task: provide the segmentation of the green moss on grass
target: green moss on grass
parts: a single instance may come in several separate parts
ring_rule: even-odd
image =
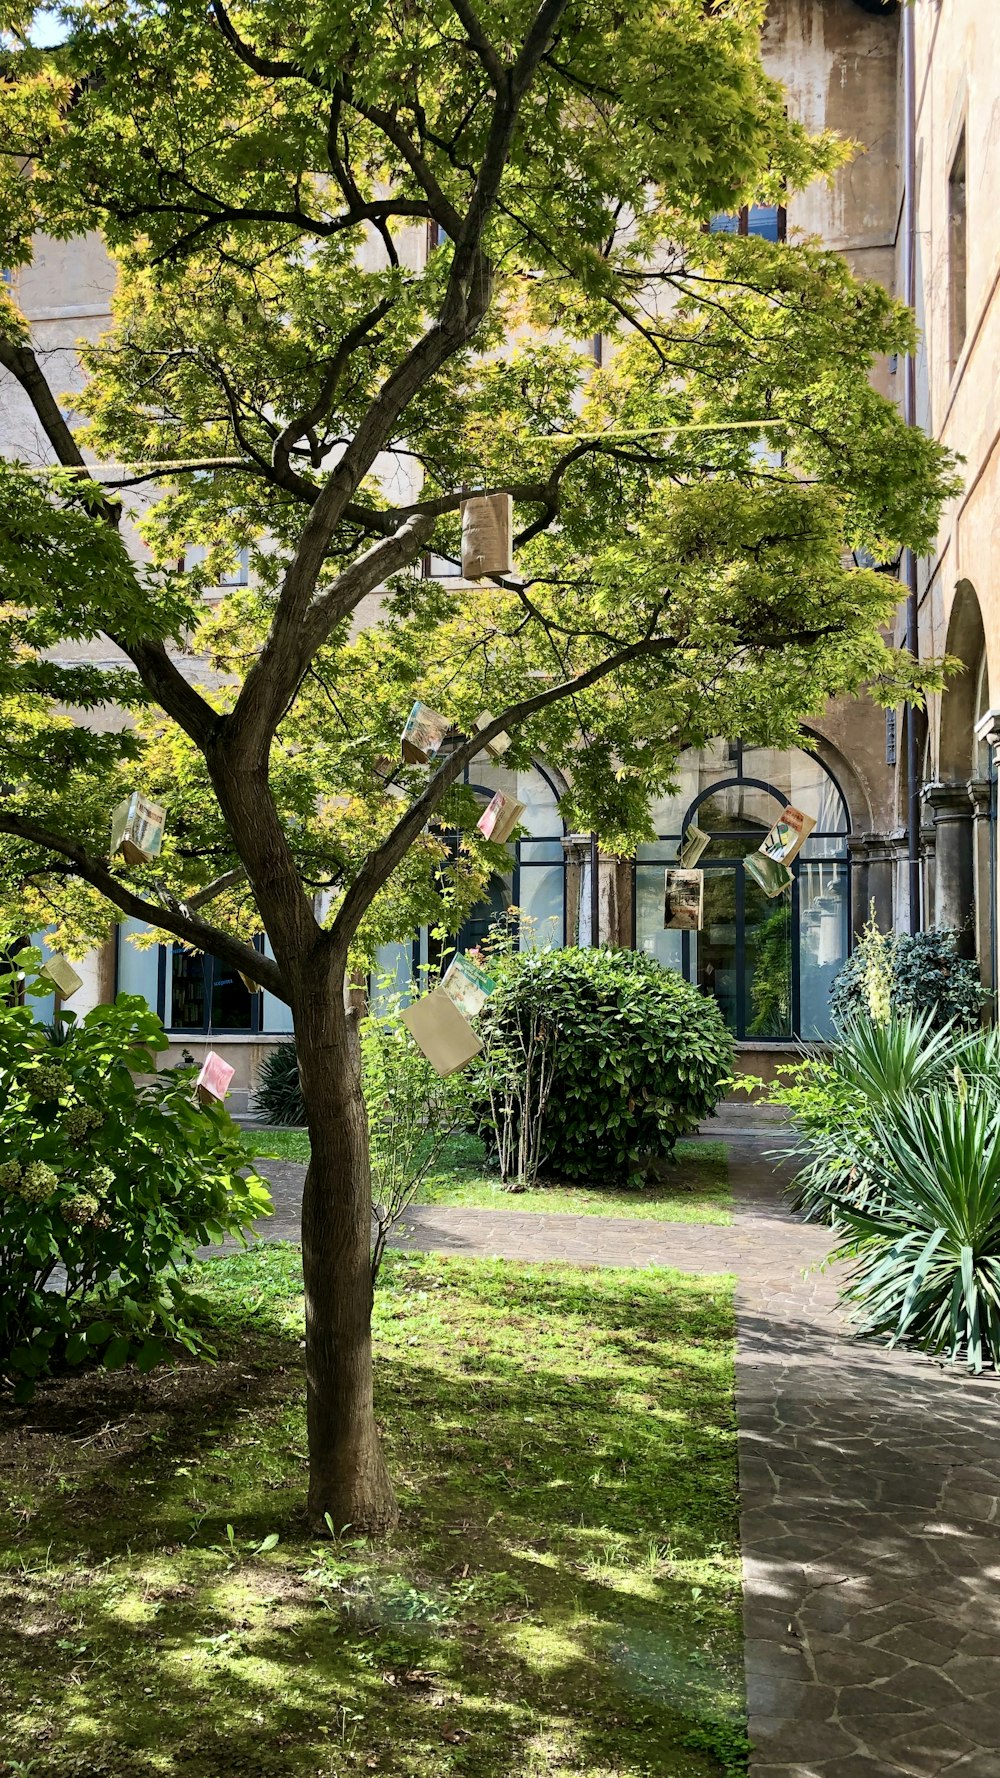
[[[384,1546],[314,1539],[301,1519],[305,1474],[301,1379],[301,1282],[297,1250],[270,1244],[199,1268],[220,1346],[220,1364],[137,1375],[100,1373],[45,1384],[31,1407],[0,1416],[0,1499],[6,1508],[0,1559],[0,1770],[40,1778],[337,1778],[370,1770],[410,1778],[714,1778],[743,1770],[730,1281],[726,1279],[390,1255],[376,1305],[378,1405],[402,1510],[400,1531]]]

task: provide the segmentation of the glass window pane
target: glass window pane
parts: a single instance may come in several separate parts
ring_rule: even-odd
[[[290,1007],[279,998],[265,991],[261,1003],[261,1031],[270,1034],[290,1034],[294,1030]],[[263,942],[264,954],[273,959],[273,952],[269,942],[265,935]]]
[[[780,796],[815,819],[820,832],[845,833],[847,827],[842,799],[834,782],[817,757],[801,749],[781,750],[762,748],[745,750],[743,757],[743,773],[745,777],[762,780],[771,785]]]
[[[681,971],[683,947],[683,933],[679,930],[665,930],[664,925],[664,869],[662,865],[640,865],[636,866],[636,923],[635,938],[636,948],[655,958],[665,968]]]
[[[711,216],[709,223],[709,233],[738,233],[740,220],[739,213],[716,213]]]
[[[803,1039],[826,1039],[833,1035],[829,996],[833,979],[846,958],[848,943],[848,870],[846,865],[820,861],[802,861],[799,866],[800,924],[800,1034]]]
[[[779,241],[779,211],[777,205],[757,205],[749,206],[747,233],[774,242]]]
[[[520,912],[519,949],[563,945],[564,917],[565,874],[562,864],[522,865],[519,877],[519,900]]]
[[[747,1036],[773,1039],[790,1038],[792,1034],[792,900],[788,891],[775,899],[767,899],[756,884],[744,873],[744,951],[745,1017]]]
[[[215,1030],[240,1031],[250,1031],[252,1024],[252,1010],[253,998],[235,969],[217,958],[213,958],[211,1027]]]
[[[191,951],[175,944],[168,955],[168,981],[167,988],[168,1024],[171,1028],[181,1030],[204,1031],[206,1024],[205,962],[203,954]]]
[[[152,1010],[157,1011],[160,947],[155,945],[139,950],[131,940],[133,936],[148,933],[148,925],[131,919],[125,919],[120,926],[118,936],[118,963],[117,992],[143,996]]]

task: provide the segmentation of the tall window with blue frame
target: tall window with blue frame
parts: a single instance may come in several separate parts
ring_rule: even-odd
[[[651,813],[658,837],[638,850],[635,868],[635,944],[714,996],[734,1037],[745,1041],[816,1040],[831,1036],[830,987],[849,950],[849,820],[846,802],[833,776],[817,756],[802,749],[783,751],[720,741],[681,756],[676,792],[659,800]],[[814,819],[817,825],[792,866],[792,889],[769,901],[744,865],[788,802]],[[698,862],[704,873],[704,916],[699,932],[664,929],[663,890],[665,866],[676,863],[683,833],[692,821],[709,834],[710,844]]]

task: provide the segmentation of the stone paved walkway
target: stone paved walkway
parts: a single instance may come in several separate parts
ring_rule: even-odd
[[[852,1342],[837,1311],[835,1274],[820,1269],[829,1244],[825,1230],[798,1223],[783,1206],[775,1174],[761,1152],[775,1139],[728,1130],[737,1217],[731,1228],[499,1211],[421,1208],[408,1212],[398,1245],[454,1253],[612,1265],[670,1265],[686,1271],[737,1273],[739,1330],[737,1372],[748,1704],[755,1778],[1000,1778],[1000,1495],[1000,1389],[992,1379],[974,1380],[913,1356]],[[265,1232],[294,1240],[303,1168],[267,1162],[278,1211]]]

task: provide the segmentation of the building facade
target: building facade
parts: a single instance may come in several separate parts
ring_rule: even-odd
[[[997,971],[996,759],[1000,748],[1000,598],[991,542],[1000,516],[997,394],[1000,371],[1000,239],[992,209],[1000,101],[1000,32],[984,0],[771,0],[763,43],[764,62],[787,89],[789,109],[812,128],[830,127],[857,141],[857,153],[832,182],[790,197],[786,210],[753,209],[713,223],[780,237],[811,234],[846,256],[855,272],[913,298],[921,333],[916,360],[876,366],[878,384],[919,424],[964,457],[963,488],[945,513],[933,556],[912,566],[911,637],[925,658],[949,652],[964,669],[924,713],[885,712],[866,699],[832,703],[790,752],[745,748],[737,736],[681,757],[676,792],[652,810],[656,838],[632,859],[605,857],[593,836],[565,833],[558,809],[561,783],[543,760],[516,778],[484,756],[468,775],[484,795],[510,788],[526,806],[525,833],[459,942],[474,943],[502,907],[521,910],[521,943],[612,942],[641,948],[715,995],[751,1069],[764,1072],[782,1049],[829,1036],[828,987],[873,904],[883,929],[935,923],[955,928],[994,997]],[[88,963],[75,1008],[124,990],[142,993],[165,1021],[175,1054],[220,1050],[236,1067],[235,1104],[246,1101],[261,1055],[290,1029],[287,1008],[268,994],[251,995],[230,969],[178,947],[145,946],[127,921]],[[17,295],[60,388],[71,390],[80,375],[74,345],[81,335],[96,339],[110,323],[111,272],[97,241],[41,244],[34,264],[17,277]],[[663,930],[663,871],[691,819],[708,832],[704,926],[698,934]],[[766,902],[742,863],[788,800],[817,822],[795,865],[791,895]],[[48,453],[14,384],[0,384],[0,447],[41,463]],[[403,983],[435,960],[433,939],[424,931],[380,954],[379,969]],[[66,651],[66,658],[112,659],[111,645]],[[898,639],[906,637],[907,587],[902,581]],[[203,680],[203,663],[184,664]]]

